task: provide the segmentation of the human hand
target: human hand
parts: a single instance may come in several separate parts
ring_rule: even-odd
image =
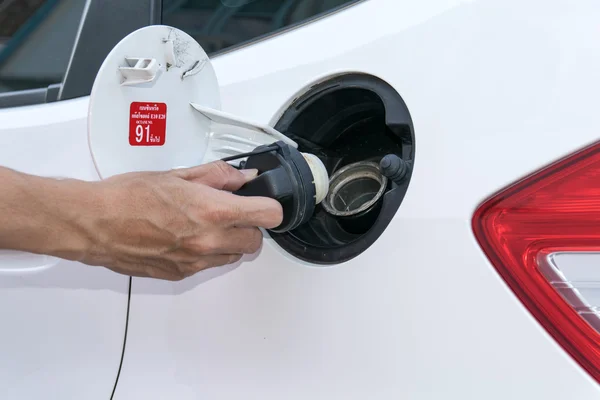
[[[262,235],[258,228],[273,228],[279,225],[283,219],[281,206],[277,201],[269,198],[236,196],[230,192],[238,189],[256,175],[256,171],[239,171],[223,162],[216,162],[197,167],[163,172],[140,172],[118,175],[97,183],[93,183],[95,211],[93,216],[80,218],[80,222],[90,244],[79,261],[91,265],[100,265],[122,274],[170,280],[180,280],[208,268],[237,262],[244,254],[255,253],[261,245]]]

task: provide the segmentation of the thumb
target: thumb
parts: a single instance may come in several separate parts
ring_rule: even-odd
[[[230,165],[223,161],[217,161],[191,168],[175,170],[175,173],[181,178],[191,182],[200,183],[220,190],[233,191],[237,190],[246,183],[256,177],[258,171],[254,169],[250,170],[237,170]]]

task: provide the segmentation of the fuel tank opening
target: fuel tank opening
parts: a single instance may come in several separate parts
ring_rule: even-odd
[[[387,185],[387,178],[382,175],[377,164],[372,162],[358,162],[346,166],[338,170],[330,180],[329,192],[323,203],[324,210],[334,216],[343,217],[352,216],[368,210],[382,197]]]
[[[283,233],[270,232],[271,237],[285,250],[297,258],[316,264],[334,264],[347,261],[366,251],[384,231],[396,213],[408,188],[414,163],[414,134],[412,121],[406,105],[396,90],[382,79],[366,74],[353,73],[337,76],[315,85],[297,99],[284,111],[274,128],[296,142],[300,152],[312,154],[319,158],[325,166],[330,177],[328,193],[307,222],[293,230]],[[400,158],[405,168],[400,178],[390,175],[389,159]]]

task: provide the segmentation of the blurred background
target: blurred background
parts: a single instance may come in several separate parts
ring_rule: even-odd
[[[46,87],[61,82],[66,71],[87,0],[0,0],[0,92],[5,92]],[[162,0],[162,23],[182,29],[195,38],[210,55],[296,24],[354,0]]]

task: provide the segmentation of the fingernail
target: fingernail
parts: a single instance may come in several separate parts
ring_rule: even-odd
[[[255,178],[258,174],[258,170],[256,169],[244,169],[239,171],[245,175],[248,180]]]

